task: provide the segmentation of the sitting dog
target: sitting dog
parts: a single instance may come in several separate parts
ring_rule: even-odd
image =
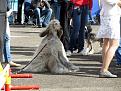
[[[51,20],[49,25],[48,26],[46,30],[41,33],[40,32],[40,37],[45,37],[42,40],[42,41],[36,51],[33,57],[33,58],[28,65],[27,65],[22,69],[21,70],[21,71],[26,72],[34,72],[34,73],[49,71],[52,73],[56,74],[60,74],[72,72],[79,71],[79,67],[76,66],[71,63],[67,57],[65,52],[64,47],[61,41],[60,40],[62,33],[62,29],[60,25],[60,22],[58,20],[54,19],[52,20]]]

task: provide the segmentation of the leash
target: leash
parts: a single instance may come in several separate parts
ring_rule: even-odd
[[[47,45],[47,42],[42,48],[35,56],[30,62],[21,69],[18,71],[14,73],[20,73],[29,65],[35,60],[33,59],[37,59],[35,58],[39,55],[40,51],[41,53],[42,51]]]

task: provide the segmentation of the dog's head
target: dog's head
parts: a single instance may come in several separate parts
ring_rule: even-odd
[[[56,19],[52,19],[54,20],[51,20],[46,30],[41,33],[40,32],[40,37],[43,37],[47,35],[47,36],[51,35],[54,36],[58,36],[60,39],[63,33],[62,28],[59,21]]]
[[[91,33],[92,31],[92,27],[89,25],[86,26],[87,28],[88,33]]]

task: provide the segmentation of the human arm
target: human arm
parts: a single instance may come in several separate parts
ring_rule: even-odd
[[[10,4],[10,0],[7,0],[7,8],[6,17],[9,17],[13,11],[11,8]]]
[[[117,4],[121,9],[121,0],[119,0]]]
[[[50,8],[50,5],[48,1],[46,0],[42,0],[45,4],[46,9],[47,8]]]
[[[107,2],[109,4],[113,5],[117,4],[120,0],[105,0],[105,2]]]
[[[9,17],[13,11],[11,8],[10,10],[6,12],[6,17]]]
[[[114,6],[114,5],[118,5],[121,9],[121,0],[105,0],[107,3]]]

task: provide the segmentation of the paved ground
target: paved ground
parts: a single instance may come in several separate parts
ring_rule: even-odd
[[[88,56],[81,56],[77,54],[73,54],[70,58],[69,56],[70,61],[76,65],[80,66],[81,70],[81,71],[75,74],[65,75],[53,75],[49,73],[39,74],[33,74],[33,78],[27,79],[12,79],[12,85],[31,85],[36,84],[41,86],[41,89],[38,91],[121,91],[121,68],[116,68],[115,65],[115,58],[113,61],[111,65],[111,69],[110,70],[115,73],[120,77],[118,78],[107,78],[98,78],[98,74],[101,64],[101,53],[100,55],[101,48],[99,47],[99,43],[95,42],[93,45],[95,52],[95,54]],[[13,61],[20,63],[24,66],[30,61],[35,50],[38,46],[41,41],[41,39],[39,36],[39,31],[40,33],[43,29],[38,28],[18,27],[11,27],[11,46],[12,50],[11,50],[13,58]],[[95,32],[98,27],[96,26],[95,26],[93,28]],[[12,68],[13,70],[17,69],[21,69],[19,68]],[[36,90],[31,90],[34,91]]]

